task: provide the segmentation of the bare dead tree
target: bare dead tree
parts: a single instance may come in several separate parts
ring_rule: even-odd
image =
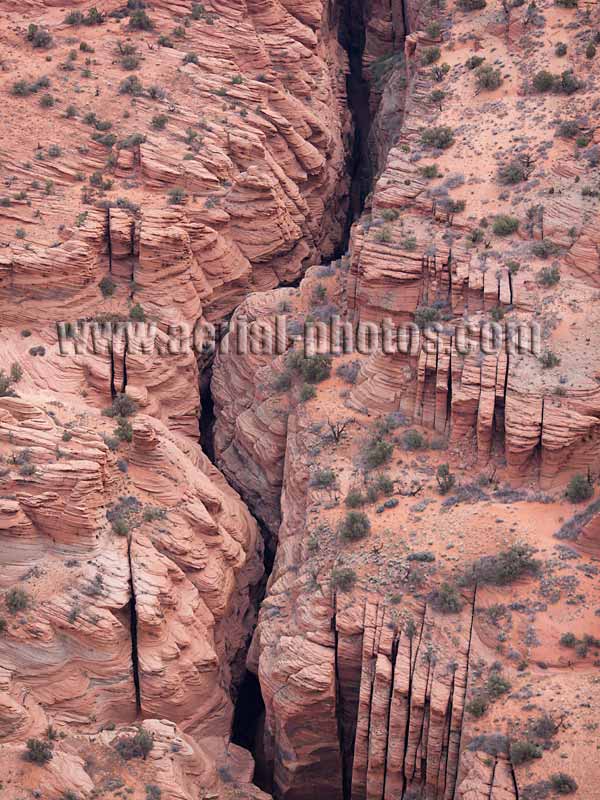
[[[331,434],[336,444],[340,442],[349,423],[349,421],[341,422],[332,422],[328,418],[328,426]]]

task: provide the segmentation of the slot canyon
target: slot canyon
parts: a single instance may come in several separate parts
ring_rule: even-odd
[[[600,800],[600,302],[600,8],[580,0],[67,0],[0,0],[0,705],[0,796],[1,800],[550,800],[563,795]],[[324,349],[305,347],[308,339],[339,324],[342,333]]]

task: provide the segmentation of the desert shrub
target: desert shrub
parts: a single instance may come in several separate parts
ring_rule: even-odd
[[[380,436],[375,436],[367,442],[363,455],[363,460],[364,466],[368,469],[379,467],[388,462],[391,458],[393,451],[393,444],[384,440]]]
[[[169,204],[180,205],[184,203],[187,198],[187,194],[183,188],[179,187],[176,187],[168,191],[167,197],[167,201]]]
[[[437,126],[435,127],[424,129],[421,133],[421,143],[425,146],[441,149],[447,149],[454,143],[454,137],[452,129],[448,126]]]
[[[161,800],[162,793],[160,787],[154,784],[148,784],[145,786],[146,796],[146,800]]]
[[[414,561],[422,563],[432,563],[436,560],[435,556],[432,552],[428,551],[416,551],[408,554],[407,559],[409,561]]]
[[[554,243],[547,239],[536,242],[532,245],[532,250],[533,254],[540,258],[544,259],[544,260],[557,253],[559,249]]]
[[[556,0],[556,5],[558,5],[565,8],[576,8],[578,5],[578,0]]]
[[[117,426],[114,432],[117,438],[122,441],[131,442],[133,438],[133,429],[131,424],[125,417],[120,417],[117,422]]]
[[[562,646],[569,648],[573,648],[577,645],[578,641],[577,637],[571,632],[567,632],[560,637],[559,644]]]
[[[495,69],[490,65],[483,65],[477,69],[477,84],[482,89],[493,90],[499,87],[503,82],[502,76],[499,70]]]
[[[450,471],[449,464],[445,463],[438,466],[436,474],[436,478],[439,492],[443,495],[447,494],[456,483],[455,476]]]
[[[586,58],[591,59],[595,58],[596,52],[596,47],[593,42],[589,42],[586,48],[585,52]]]
[[[489,734],[481,734],[473,738],[467,747],[468,751],[482,751],[492,756],[496,756],[508,754],[509,744],[509,739],[503,734],[495,733]]]
[[[195,53],[191,52],[187,52],[189,53],[186,53],[183,59],[183,64],[194,63],[192,64],[198,65],[199,63],[198,57]]]
[[[522,161],[515,159],[499,168],[498,175],[499,182],[506,185],[512,185],[517,184],[527,179],[528,173],[526,168]]]
[[[135,54],[128,54],[121,57],[120,63],[123,69],[130,71],[134,70],[138,68],[140,63],[140,57]]]
[[[514,765],[520,765],[541,757],[542,755],[542,750],[540,746],[526,739],[512,741],[510,745],[510,756],[511,760]]]
[[[539,358],[541,366],[545,369],[550,369],[554,368],[560,364],[560,358],[556,354],[549,350],[546,350]]]
[[[24,756],[25,760],[39,765],[43,765],[49,762],[53,757],[53,751],[51,746],[48,742],[35,738],[31,738],[27,740],[26,749]]]
[[[361,362],[357,360],[355,361],[347,362],[339,366],[336,371],[336,375],[344,380],[347,384],[355,384],[360,370]]]
[[[34,48],[45,49],[49,48],[53,44],[53,39],[48,30],[44,29],[33,23],[28,26],[27,38],[32,44]]]
[[[488,677],[486,684],[486,690],[489,697],[493,699],[496,699],[509,691],[511,687],[510,682],[503,677],[497,670],[493,670]]]
[[[344,519],[340,523],[338,530],[340,537],[346,541],[356,541],[365,538],[369,534],[371,526],[369,518],[365,513],[357,511],[349,511]]]
[[[441,52],[439,47],[434,46],[424,48],[421,54],[421,61],[422,65],[430,65],[434,63],[439,60]]]
[[[467,713],[477,718],[483,716],[487,711],[489,704],[487,697],[482,693],[478,693],[469,701],[465,707]]]
[[[462,582],[469,584],[476,582],[495,585],[506,585],[527,574],[537,574],[540,567],[539,562],[533,558],[533,549],[525,544],[515,544],[507,550],[494,555],[484,556],[472,563],[462,576]]]
[[[43,94],[40,99],[40,104],[42,108],[52,108],[55,104],[55,100],[53,96],[48,93]]]
[[[477,10],[480,10],[486,7],[487,3],[486,0],[458,0],[458,7],[462,10],[466,12]]]
[[[574,504],[582,502],[591,498],[593,494],[593,487],[584,475],[580,474],[576,474],[570,480],[566,490],[566,495],[570,502]]]
[[[288,366],[292,369],[299,372],[307,383],[319,383],[329,378],[331,371],[331,359],[329,356],[317,354],[310,356],[305,356],[297,351],[290,354],[287,360]]]
[[[493,224],[493,230],[494,234],[504,237],[515,233],[519,227],[519,222],[517,218],[503,214],[496,217]]]
[[[150,522],[158,520],[162,520],[166,518],[166,511],[163,509],[151,506],[145,506],[143,513],[143,518],[145,522]]]
[[[537,92],[544,93],[551,91],[555,88],[556,76],[546,70],[541,70],[534,75],[533,82],[533,87]]]
[[[555,736],[558,731],[558,726],[548,714],[543,714],[539,717],[529,723],[528,729],[531,734],[532,735],[544,740],[548,740]]]
[[[404,449],[410,451],[422,450],[427,446],[423,435],[414,429],[410,429],[403,434],[402,439],[402,444]]]
[[[562,42],[558,42],[555,47],[555,55],[558,57],[562,57],[566,55],[568,49],[566,44]]]
[[[430,165],[426,165],[420,169],[421,174],[424,178],[428,179],[432,179],[438,177],[439,173],[438,168],[436,164],[432,164]]]
[[[565,120],[559,124],[557,132],[562,138],[566,138],[573,139],[579,134],[580,128],[579,124],[574,120]]]
[[[358,488],[353,488],[349,490],[349,491],[345,499],[345,505],[350,508],[355,509],[360,507],[365,504],[366,498]]]
[[[356,583],[357,579],[356,573],[353,569],[345,567],[337,567],[332,570],[331,577],[331,582],[333,587],[343,592],[350,591]]]
[[[169,117],[165,114],[160,114],[152,116],[151,125],[155,130],[162,130],[166,127]]]
[[[128,94],[134,96],[138,96],[142,95],[144,90],[139,78],[135,75],[131,75],[122,81],[119,87],[119,94]]]
[[[311,485],[321,488],[327,488],[333,486],[336,480],[335,473],[332,469],[323,469],[314,474],[311,479]]]
[[[30,597],[25,591],[19,588],[14,588],[7,591],[5,595],[5,603],[9,611],[13,614],[26,610],[30,605]]]
[[[473,70],[480,66],[484,62],[485,58],[481,56],[474,55],[469,57],[465,63],[468,69]]]
[[[377,492],[388,496],[392,494],[394,487],[394,481],[384,474],[380,474],[376,476],[373,484]]]
[[[128,27],[132,30],[139,30],[148,31],[154,28],[153,23],[143,8],[139,8],[134,10],[130,13]]]
[[[378,242],[385,243],[391,243],[393,240],[392,232],[390,228],[386,225],[377,230],[375,234],[375,238]]]
[[[561,75],[557,87],[560,92],[570,95],[579,90],[583,86],[580,80],[573,74],[572,70],[566,70]]]
[[[287,391],[291,388],[292,384],[292,378],[291,374],[288,369],[278,374],[273,380],[271,384],[272,388],[277,392],[283,392]]]
[[[104,416],[115,417],[126,417],[131,416],[137,413],[138,407],[136,402],[126,394],[118,394],[113,400],[112,406],[102,412]]]
[[[174,45],[172,41],[168,36],[163,34],[158,37],[158,42],[159,46],[167,48],[174,48]]]
[[[552,287],[559,283],[560,279],[560,272],[557,266],[553,266],[551,267],[545,267],[538,273],[537,282],[541,285],[547,287]]]
[[[317,392],[315,386],[311,384],[304,383],[300,390],[300,401],[305,402],[316,397]]]
[[[459,613],[462,607],[462,601],[459,593],[456,587],[447,582],[443,582],[440,587],[434,590],[429,596],[429,601],[435,609],[443,613]]]
[[[129,312],[129,318],[134,321],[142,322],[146,320],[146,315],[144,310],[140,303],[135,303],[131,308]]]
[[[575,779],[571,776],[562,772],[551,775],[550,780],[553,789],[557,794],[562,795],[571,794],[577,791],[578,785]]]
[[[125,737],[120,737],[114,747],[124,760],[130,760],[134,758],[143,758],[144,761],[153,748],[153,738],[144,728],[140,728],[133,736]]]

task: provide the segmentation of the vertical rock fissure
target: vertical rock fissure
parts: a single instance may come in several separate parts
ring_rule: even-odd
[[[369,145],[369,136],[372,120],[370,105],[370,85],[363,72],[363,59],[366,41],[366,17],[365,0],[341,0],[340,9],[338,39],[348,54],[349,72],[347,79],[347,98],[353,121],[354,135],[352,152],[349,156],[348,170],[351,180],[348,214],[345,235],[342,244],[342,253],[348,249],[351,225],[361,215],[367,196],[371,189],[373,177],[372,161]]]
[[[350,800],[351,796],[351,770],[347,760],[346,740],[344,722],[344,708],[342,688],[338,657],[339,637],[337,626],[337,593],[334,591],[333,600],[333,608],[332,627],[334,638],[334,663],[336,698],[336,717],[342,773],[342,791],[344,800]]]
[[[109,273],[112,273],[112,253],[111,230],[111,224],[110,207],[107,210],[107,247],[108,261]]]
[[[131,539],[128,540],[128,557],[129,575],[130,597],[129,606],[130,628],[130,634],[132,654],[132,668],[136,702],[136,710],[139,717],[142,711],[138,643],[138,626],[136,601],[131,554]]]
[[[391,668],[390,685],[387,708],[387,713],[386,717],[387,723],[384,763],[383,775],[382,798],[385,797],[388,767],[388,759],[390,744],[390,726],[392,707],[394,684],[396,673],[396,666],[399,647],[399,639],[396,635],[392,644],[391,657]]]

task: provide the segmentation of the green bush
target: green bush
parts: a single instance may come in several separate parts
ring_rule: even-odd
[[[422,450],[427,446],[423,435],[414,429],[410,429],[403,434],[402,443],[405,450],[411,451]]]
[[[129,22],[128,27],[132,30],[139,30],[148,31],[153,29],[153,22],[142,8],[137,8],[129,16]]]
[[[479,583],[495,585],[507,585],[527,574],[534,575],[538,573],[540,566],[539,561],[533,558],[533,549],[525,544],[514,544],[507,550],[494,555],[483,556],[472,564],[467,569],[463,575],[462,582],[468,584]]]
[[[554,368],[559,365],[560,365],[561,361],[559,357],[551,351],[547,350],[539,357],[540,363],[544,369],[550,369]]]
[[[437,126],[435,127],[424,129],[421,133],[421,143],[425,146],[441,149],[447,149],[454,143],[454,137],[452,129],[448,126]]]
[[[596,52],[596,47],[593,42],[589,42],[586,48],[585,52],[586,58],[591,59],[595,58]]]
[[[367,469],[371,469],[379,467],[388,462],[391,458],[393,451],[393,444],[384,440],[379,437],[373,437],[367,443],[363,455],[363,461],[364,465]]]
[[[43,765],[50,761],[53,757],[53,751],[50,744],[39,739],[33,738],[27,739],[26,750],[24,756],[25,760],[39,765]]]
[[[566,55],[568,49],[566,44],[562,42],[560,42],[556,44],[555,49],[555,55],[558,57],[562,57]]]
[[[5,603],[9,611],[13,614],[27,609],[30,605],[30,597],[25,591],[19,588],[12,588],[5,593]]]
[[[512,741],[510,745],[510,757],[513,764],[517,766],[542,757],[543,752],[540,746],[526,739],[522,739],[520,740]]]
[[[102,411],[104,416],[113,417],[126,417],[134,415],[138,410],[138,406],[136,402],[126,394],[117,394],[114,399],[111,407]]]
[[[133,438],[133,429],[131,424],[125,417],[120,417],[117,423],[117,427],[114,432],[115,436],[121,441],[131,442]]]
[[[486,0],[458,0],[458,7],[465,12],[477,10],[480,10],[486,7],[487,3]]]
[[[316,397],[317,392],[315,386],[307,383],[304,383],[301,388],[300,393],[300,401],[305,402]]]
[[[477,69],[477,84],[481,89],[494,90],[498,88],[503,82],[502,76],[499,70],[495,69],[490,65],[483,65]]]
[[[168,122],[169,118],[166,114],[159,114],[153,116],[151,122],[151,126],[156,130],[163,130],[166,126]]]
[[[550,779],[553,789],[557,794],[562,795],[572,794],[577,791],[578,785],[575,779],[571,776],[563,772],[559,772],[551,775]]]
[[[128,94],[132,96],[139,96],[143,94],[144,89],[139,79],[136,75],[131,75],[122,81],[119,87],[119,94]],[[86,115],[83,121],[87,121],[87,117],[91,115]],[[96,116],[92,114],[91,116]]]
[[[438,168],[436,164],[427,165],[423,166],[420,170],[422,176],[427,179],[432,179],[438,177],[439,173]]]
[[[350,508],[355,509],[365,505],[366,499],[362,492],[357,488],[351,488],[348,493],[345,499],[345,505]]]
[[[132,321],[142,322],[146,320],[146,315],[144,310],[140,303],[135,303],[131,308],[129,312],[129,316]]]
[[[560,637],[559,644],[564,647],[573,648],[577,645],[578,641],[577,637],[571,632],[567,632]]]
[[[168,191],[167,199],[168,203],[174,205],[180,205],[184,203],[187,198],[187,194],[184,189],[180,187],[176,187]]]
[[[49,31],[39,27],[34,23],[30,23],[28,27],[27,39],[31,42],[34,48],[47,49],[52,45],[53,39]]]
[[[333,587],[343,592],[350,591],[354,586],[357,580],[356,572],[350,568],[342,567],[337,567],[332,570],[331,577],[331,582]]]
[[[441,495],[446,495],[455,484],[456,480],[454,475],[450,471],[449,464],[445,463],[438,466],[436,474],[436,478],[438,485],[438,489]]]
[[[340,523],[338,531],[341,538],[346,541],[357,541],[368,536],[371,527],[369,518],[365,513],[357,511],[350,511]]]
[[[534,75],[533,82],[533,86],[536,91],[540,93],[544,93],[552,91],[555,87],[556,78],[553,74],[546,70],[541,70]]]
[[[130,760],[134,758],[143,758],[144,761],[153,748],[154,743],[152,737],[144,728],[140,728],[133,736],[119,738],[114,747],[124,760]]]
[[[497,236],[501,236],[503,237],[508,236],[516,232],[519,227],[519,222],[517,218],[503,214],[496,217],[493,224],[493,231]]]
[[[429,601],[435,609],[443,613],[459,613],[462,607],[462,601],[459,593],[456,587],[447,582],[443,582],[440,587],[434,590],[429,596]]]
[[[314,474],[311,479],[311,485],[321,488],[327,488],[333,486],[336,480],[335,472],[331,469],[323,469]]]
[[[467,713],[477,718],[479,718],[483,716],[487,710],[489,705],[489,701],[483,693],[478,693],[467,703],[466,708]]]
[[[466,65],[468,69],[473,70],[480,66],[484,62],[485,58],[481,56],[473,55],[466,60]]]
[[[513,160],[499,169],[498,175],[499,182],[505,185],[512,185],[517,184],[527,179],[528,173],[526,168],[522,161],[518,159],[513,159]]]
[[[439,47],[434,46],[424,48],[421,54],[421,64],[425,66],[430,65],[434,63],[439,60],[441,52]]]
[[[486,683],[486,691],[490,698],[496,699],[509,691],[511,687],[510,682],[503,677],[498,671],[493,670],[490,674]]]
[[[557,266],[554,266],[550,268],[546,267],[541,270],[537,276],[537,280],[540,285],[547,287],[552,287],[559,283],[560,279],[560,272]]]
[[[570,480],[566,490],[566,495],[570,502],[574,504],[580,503],[591,498],[594,492],[592,485],[583,474],[576,474]]]
[[[116,284],[113,279],[109,276],[105,276],[99,283],[99,287],[104,297],[108,297],[113,295],[116,289]]]

